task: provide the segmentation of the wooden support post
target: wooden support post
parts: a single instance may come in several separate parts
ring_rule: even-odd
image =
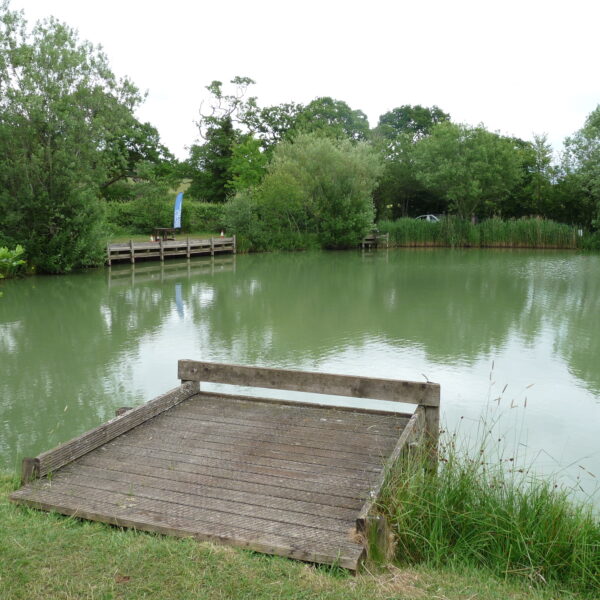
[[[34,479],[39,478],[40,474],[40,469],[39,460],[36,458],[28,458],[23,459],[22,463],[21,480],[22,486],[28,483]]]
[[[232,253],[235,254],[236,254],[236,247],[237,243],[236,236],[235,234],[233,237],[233,244]]]
[[[190,256],[190,244],[189,235],[186,239],[187,248],[187,252],[186,255],[189,260]]]
[[[131,264],[133,264],[135,263],[135,259],[134,248],[133,240],[130,239],[130,256]]]
[[[427,444],[430,457],[430,468],[433,472],[437,471],[438,459],[438,449],[440,425],[439,390],[437,390],[438,402],[437,406],[424,406],[425,424],[424,428],[425,436],[425,443]]]
[[[162,238],[163,237],[159,238],[160,250],[160,260],[163,261],[164,261],[164,255],[163,242]]]
[[[211,256],[214,256],[214,238],[211,237],[210,240],[210,246],[211,250],[210,252]]]
[[[356,524],[357,532],[363,539],[364,545],[367,551],[367,558],[377,564],[384,564],[389,562],[393,555],[394,548],[393,537],[390,527],[385,517],[380,515],[371,514],[363,518],[358,519]]]
[[[107,251],[107,262],[108,266],[111,266],[111,257],[110,244],[107,243],[107,247],[106,245]]]

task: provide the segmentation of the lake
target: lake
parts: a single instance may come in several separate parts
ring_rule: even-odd
[[[137,405],[177,385],[177,359],[182,358],[438,382],[442,389],[442,419],[445,428],[457,432],[461,439],[473,439],[479,429],[491,429],[504,449],[502,457],[510,467],[515,453],[538,471],[557,474],[575,493],[600,505],[600,441],[600,256],[558,251],[392,249],[388,251],[268,254],[118,266],[72,275],[3,281],[0,303],[0,470],[16,470],[22,456],[34,456],[113,417],[116,407]]]

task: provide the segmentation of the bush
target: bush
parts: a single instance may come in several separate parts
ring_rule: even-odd
[[[225,220],[228,228],[239,236],[246,237],[252,249],[297,249],[318,246],[329,248],[343,248],[357,245],[372,226],[374,214],[372,194],[381,170],[380,159],[367,144],[354,144],[347,140],[338,141],[312,134],[301,134],[292,141],[281,143],[275,148],[273,158],[262,184],[252,192],[240,192],[227,204]]]
[[[7,278],[17,276],[25,267],[26,261],[22,257],[25,251],[21,245],[17,245],[13,251],[6,247],[0,247],[0,278]]]
[[[221,204],[193,201],[195,200],[184,199],[182,210],[182,229],[187,232],[196,231],[217,232],[225,227],[224,215],[225,211],[225,206]]]

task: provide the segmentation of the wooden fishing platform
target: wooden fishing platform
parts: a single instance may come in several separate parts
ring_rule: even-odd
[[[196,538],[317,563],[335,564],[356,571],[366,554],[365,541],[374,531],[382,545],[389,539],[383,518],[377,515],[377,499],[388,470],[411,445],[422,442],[437,443],[440,389],[437,384],[219,364],[181,360],[177,368],[181,386],[134,409],[122,409],[116,418],[52,450],[23,461],[23,486],[9,496],[13,502],[77,517],[171,535]],[[201,382],[206,382],[386,400],[417,404],[415,413],[380,411],[201,391]]]
[[[236,254],[236,236],[230,237],[221,237],[202,239],[190,239],[189,237],[184,240],[164,240],[161,236],[157,241],[139,242],[116,243],[107,245],[107,262],[109,266],[115,261],[128,261],[132,263],[139,259],[158,259],[163,260],[170,257],[190,257],[196,255],[212,255],[224,253]]]
[[[381,234],[376,232],[372,232],[363,238],[361,243],[361,247],[363,250],[366,249],[377,248],[381,246],[385,246],[387,248],[389,244],[389,233]]]

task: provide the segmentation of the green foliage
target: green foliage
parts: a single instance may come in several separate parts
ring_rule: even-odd
[[[233,145],[229,171],[230,180],[225,184],[227,188],[231,189],[235,192],[247,189],[258,185],[261,181],[266,171],[266,166],[268,159],[266,153],[261,151],[261,141],[249,135],[243,137],[240,142]]]
[[[135,123],[132,110],[142,101],[137,89],[127,80],[118,81],[110,70],[105,56],[91,44],[79,41],[75,31],[53,19],[39,23],[29,32],[21,14],[9,10],[6,1],[0,5],[0,156],[0,221],[3,225],[2,243],[9,245],[21,244],[25,246],[28,260],[42,272],[65,272],[77,267],[99,264],[103,259],[103,209],[99,200],[102,187],[116,175],[116,164],[132,149],[121,142]]]
[[[448,122],[443,122],[433,127],[429,136],[424,138],[416,145],[414,159],[417,179],[427,188],[443,195],[449,203],[449,208],[457,213],[460,218],[469,220],[473,215],[488,216],[496,214],[500,202],[509,195],[520,182],[522,175],[520,160],[512,140],[487,131],[482,127],[473,128]]]
[[[392,110],[380,116],[377,129],[378,133],[387,139],[393,141],[400,135],[408,135],[413,143],[429,134],[435,125],[442,122],[450,121],[450,114],[443,112],[438,106],[428,107],[423,107],[420,105],[403,105]]]
[[[221,204],[208,203],[198,202],[184,198],[182,209],[182,228],[184,232],[199,231],[217,232],[225,227],[224,217],[225,205]],[[171,205],[171,213],[173,208]]]
[[[273,232],[277,231],[316,234],[321,246],[329,248],[349,247],[358,243],[371,227],[373,222],[372,193],[381,172],[381,163],[376,154],[364,143],[353,144],[348,139],[336,141],[313,134],[301,134],[292,142],[284,142],[277,147],[265,178],[258,192],[262,216]]]
[[[402,246],[479,247],[542,248],[577,248],[582,244],[575,227],[543,219],[502,220],[497,218],[485,220],[477,224],[454,217],[447,217],[436,223],[407,218],[391,221],[383,220],[378,223],[379,231],[383,233],[389,233],[391,245]]]
[[[315,132],[338,139],[350,139],[356,141],[363,141],[367,139],[369,128],[368,120],[365,114],[360,110],[353,110],[343,101],[336,100],[330,97],[320,97],[312,101],[299,111],[294,127],[296,131],[306,133]]]
[[[480,440],[480,446],[470,450],[457,447],[455,434],[442,444],[438,470],[436,474],[424,466],[425,457],[416,452],[409,459],[402,461],[388,479],[383,493],[382,508],[391,521],[397,540],[396,555],[403,564],[423,563],[436,567],[451,565],[484,568],[501,577],[525,577],[534,585],[556,584],[566,591],[594,594],[600,589],[600,523],[590,507],[571,503],[568,492],[547,481],[530,476],[511,459],[501,455],[492,459],[491,439]],[[509,472],[505,464],[513,466]]]
[[[187,193],[194,199],[209,202],[221,203],[225,202],[228,192],[227,186],[231,176],[230,172],[234,145],[236,141],[236,134],[230,117],[225,117],[220,123],[210,126],[206,132],[205,143],[201,145],[193,145],[190,149],[190,156],[187,162],[187,175],[191,180],[191,184]]]
[[[0,278],[6,278],[13,277],[23,271],[26,264],[26,262],[23,258],[25,251],[21,245],[17,245],[15,249],[11,250],[6,247],[0,247]]]
[[[565,141],[567,152],[565,160],[567,175],[572,181],[572,186],[578,194],[581,203],[585,205],[586,209],[579,222],[584,225],[590,225],[595,219],[600,221],[600,105],[587,117],[584,127]]]

